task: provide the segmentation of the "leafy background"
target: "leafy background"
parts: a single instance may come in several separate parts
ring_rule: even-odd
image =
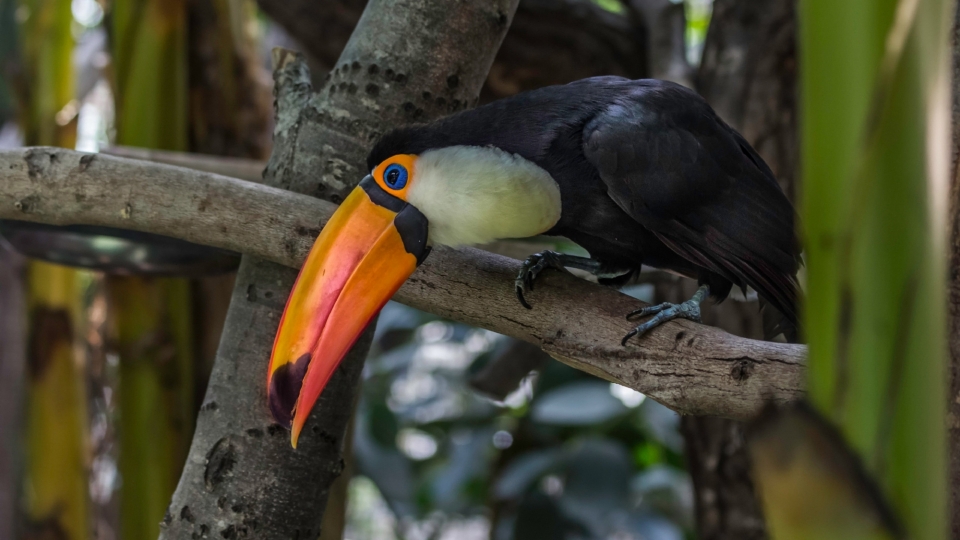
[[[596,378],[548,358],[537,358],[543,367],[520,380],[519,386],[502,400],[483,395],[471,386],[489,363],[522,363],[544,353],[497,334],[446,320],[391,302],[381,314],[373,349],[365,367],[363,389],[353,434],[354,479],[351,484],[346,538],[393,538],[387,531],[396,528],[404,538],[484,538],[491,526],[493,538],[509,539],[608,538],[681,539],[691,531],[692,487],[683,467],[679,418],[674,412],[632,390]]]

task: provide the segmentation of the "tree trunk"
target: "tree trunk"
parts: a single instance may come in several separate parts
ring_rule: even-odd
[[[796,22],[793,0],[767,0],[751,2],[716,0],[702,62],[696,78],[696,87],[722,118],[743,134],[773,170],[788,196],[794,199],[798,154],[796,132]],[[740,423],[719,418],[686,416],[681,423],[687,447],[687,464],[694,482],[698,533],[702,540],[766,539],[764,523],[749,472],[749,462]],[[704,322],[716,325],[732,333],[758,339],[762,338],[762,323],[756,302],[729,301],[707,309]],[[674,301],[688,298],[693,288],[687,285],[682,292]]]
[[[744,441],[742,423],[715,417],[699,416],[683,416],[680,429],[685,441],[685,457],[695,490],[695,510],[697,538],[704,540],[761,540],[767,538],[763,517],[750,475],[750,461]]]
[[[523,91],[598,75],[619,75],[631,78],[648,76],[647,26],[606,10],[590,0],[521,0],[512,24],[495,59],[481,93],[481,103],[508,96]],[[329,0],[322,2],[310,0],[258,0],[258,5],[304,47],[318,68],[332,69],[361,13],[367,0]],[[660,3],[670,0],[632,0],[632,4]]]
[[[290,447],[289,433],[272,422],[267,409],[264,380],[273,337],[297,272],[266,261],[243,257],[223,335],[187,464],[161,529],[161,538],[189,538],[193,535],[289,539],[317,537],[330,486],[344,468],[341,453],[362,366],[373,332],[365,332],[336,372],[309,420],[296,451]],[[266,175],[266,183],[338,202],[364,175],[366,148],[379,133],[403,122],[433,118],[473,104],[517,4],[515,0],[423,3],[411,4],[395,0],[371,1],[331,76],[317,95],[310,93],[309,76],[302,60],[280,50],[276,57],[277,124],[274,150]]]
[[[255,41],[249,35],[248,26],[254,22],[253,7],[243,2],[227,2],[215,0],[188,0],[186,7],[188,84],[189,88],[188,123],[190,151],[201,154],[258,159],[267,159],[270,148],[270,95],[268,82]]]
[[[251,163],[268,158],[271,145],[271,105],[270,84],[255,42],[248,29],[257,17],[249,3],[212,0],[188,0],[186,7],[188,87],[188,146],[191,153],[183,155],[215,160],[212,156],[245,157]],[[193,278],[190,283],[194,325],[194,403],[199,409],[213,366],[235,282],[235,273]],[[252,175],[257,182],[261,179],[262,165]]]
[[[17,482],[20,477],[21,420],[24,383],[25,349],[26,340],[24,282],[25,261],[0,237],[0,538],[14,538],[15,509],[18,505],[18,492]]]

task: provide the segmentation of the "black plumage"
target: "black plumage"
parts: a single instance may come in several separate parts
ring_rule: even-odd
[[[678,84],[656,80],[631,80],[615,77],[599,77],[531,91],[441,119],[431,124],[401,128],[383,136],[367,157],[370,168],[395,154],[419,154],[430,149],[457,145],[494,146],[530,160],[551,174],[560,187],[562,202],[561,220],[547,234],[567,237],[587,250],[592,258],[610,267],[629,270],[618,282],[624,282],[644,264],[682,274],[709,286],[711,295],[722,301],[734,285],[752,287],[786,319],[781,329],[787,331],[797,323],[798,286],[796,276],[800,263],[800,249],[795,232],[795,212],[767,165],[741,135],[727,125],[698,94]]]

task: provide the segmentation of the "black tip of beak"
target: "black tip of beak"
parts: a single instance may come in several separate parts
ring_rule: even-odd
[[[294,411],[311,358],[310,353],[305,353],[294,362],[286,364],[277,369],[271,377],[271,383],[268,392],[268,401],[271,412],[276,422],[288,429],[291,428]]]

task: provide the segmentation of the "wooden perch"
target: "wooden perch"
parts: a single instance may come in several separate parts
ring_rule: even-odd
[[[422,310],[534,343],[560,361],[613,382],[635,389],[679,412],[748,419],[768,400],[785,402],[802,396],[805,346],[757,341],[736,337],[713,328],[686,321],[671,322],[622,348],[619,340],[632,326],[623,315],[643,304],[615,291],[555,271],[544,274],[529,297],[533,310],[524,309],[514,297],[513,282],[520,262],[476,249],[436,249],[396,295],[395,300]],[[28,148],[0,152],[0,218],[59,224],[103,225],[151,232],[258,256],[291,267],[299,267],[318,233],[337,207],[315,198],[244,181],[178,167],[53,148]]]
[[[99,150],[102,154],[167,164],[202,171],[219,174],[252,182],[261,183],[263,171],[268,162],[253,159],[200,154],[184,152],[151,149],[131,146],[112,146]]]

